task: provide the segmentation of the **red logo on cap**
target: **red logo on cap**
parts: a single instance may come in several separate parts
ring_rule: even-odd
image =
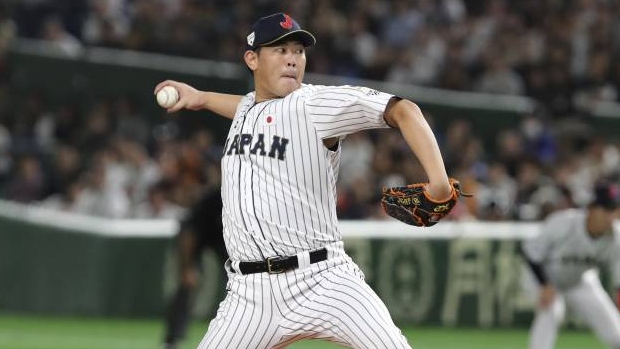
[[[284,21],[279,23],[281,27],[288,30],[292,28],[293,24],[292,19],[289,15],[285,14],[284,15]]]

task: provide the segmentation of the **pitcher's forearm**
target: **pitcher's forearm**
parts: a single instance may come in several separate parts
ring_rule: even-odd
[[[206,91],[201,91],[202,97],[204,101],[204,108],[219,115],[223,116],[230,119],[233,119],[236,112],[237,106],[243,97],[244,96],[239,95],[235,95],[212,92]]]
[[[196,110],[208,110],[225,117],[229,119],[233,119],[236,111],[237,106],[244,96],[205,91],[199,90],[185,83],[172,80],[165,80],[156,86],[154,92],[155,94],[166,86],[171,86],[177,90],[179,98],[175,104],[167,108],[168,113],[178,112],[183,109]]]
[[[400,100],[391,107],[386,118],[390,124],[399,128],[405,140],[413,152],[420,162],[428,177],[431,194],[436,195],[438,199],[450,194],[450,187],[448,183],[448,177],[440,150],[434,134],[424,117],[418,106],[413,102],[406,100]]]
[[[399,126],[402,134],[407,143],[421,163],[428,177],[430,183],[438,182],[447,183],[448,178],[442,156],[439,147],[431,130],[421,113],[413,116],[403,119]]]

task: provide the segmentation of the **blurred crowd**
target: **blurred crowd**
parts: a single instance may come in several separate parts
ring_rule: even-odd
[[[618,181],[620,168],[620,138],[609,140],[587,131],[587,122],[593,101],[620,101],[620,3],[609,0],[339,0],[286,1],[282,0],[229,1],[221,0],[5,0],[0,6],[0,82],[7,77],[1,56],[11,38],[35,38],[49,41],[61,53],[77,57],[87,46],[102,46],[224,61],[239,62],[247,30],[258,16],[284,10],[317,36],[319,45],[309,51],[308,71],[457,90],[530,96],[540,104],[534,112],[524,115],[518,128],[499,130],[494,135],[480,134],[468,119],[456,119],[437,131],[450,175],[461,179],[466,190],[476,194],[473,199],[464,200],[453,214],[454,219],[517,220],[539,220],[557,208],[586,205],[592,183],[602,178]],[[7,199],[109,217],[176,217],[189,207],[202,190],[218,186],[220,147],[209,130],[199,130],[184,138],[169,129],[154,130],[139,107],[123,96],[100,101],[85,111],[68,104],[56,109],[46,105],[34,94],[19,108],[0,108],[11,112],[0,115],[0,196]],[[381,187],[427,180],[397,131],[379,130],[350,135],[344,142],[339,183],[339,214],[343,219],[382,218],[378,201]],[[565,120],[579,120],[575,125]]]
[[[13,117],[5,118],[9,127],[0,124],[0,197],[23,203],[35,203],[41,206],[65,211],[112,218],[178,218],[206,191],[219,186],[219,162],[222,148],[215,143],[209,130],[199,130],[187,137],[180,137],[178,128],[172,122],[154,126],[148,123],[145,115],[126,97],[99,101],[85,111],[70,104],[51,109],[34,95],[11,111]]]
[[[19,36],[49,40],[57,45],[58,50],[70,55],[78,55],[84,46],[94,45],[227,61],[239,62],[247,31],[257,17],[279,11],[286,11],[317,36],[319,45],[311,54],[308,70],[312,72],[408,83],[451,89],[531,96],[542,102],[553,115],[560,117],[567,113],[586,112],[592,100],[618,100],[620,83],[620,2],[608,0],[340,0],[310,0],[306,1],[260,0],[230,2],[221,0],[5,0],[0,19],[10,17],[15,24]]]

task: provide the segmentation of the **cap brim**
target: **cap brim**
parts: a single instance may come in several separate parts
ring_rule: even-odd
[[[275,43],[289,37],[294,36],[299,39],[303,46],[306,47],[312,46],[316,44],[316,39],[311,33],[307,31],[302,29],[291,31],[275,39],[265,43],[260,44],[259,46],[267,46],[271,44]]]

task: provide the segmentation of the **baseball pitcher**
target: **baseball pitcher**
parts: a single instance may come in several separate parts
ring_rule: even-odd
[[[283,348],[296,341],[309,338],[323,339],[354,348],[411,348],[407,341],[393,322],[384,304],[365,282],[362,272],[345,252],[336,216],[336,181],[338,174],[341,144],[347,134],[367,129],[392,127],[399,129],[411,149],[420,161],[429,179],[429,183],[412,188],[386,190],[386,212],[412,225],[425,226],[435,224],[450,211],[459,195],[458,186],[448,178],[435,137],[417,105],[412,102],[370,88],[350,86],[315,86],[302,83],[306,64],[306,48],[315,44],[315,37],[285,13],[277,13],[258,20],[248,33],[244,61],[254,78],[254,90],[243,97],[202,91],[177,81],[164,81],[156,86],[155,93],[168,85],[178,90],[178,101],[168,111],[207,109],[233,120],[225,144],[222,164],[222,188],[224,240],[230,257],[225,266],[228,275],[227,294],[198,348]]]

